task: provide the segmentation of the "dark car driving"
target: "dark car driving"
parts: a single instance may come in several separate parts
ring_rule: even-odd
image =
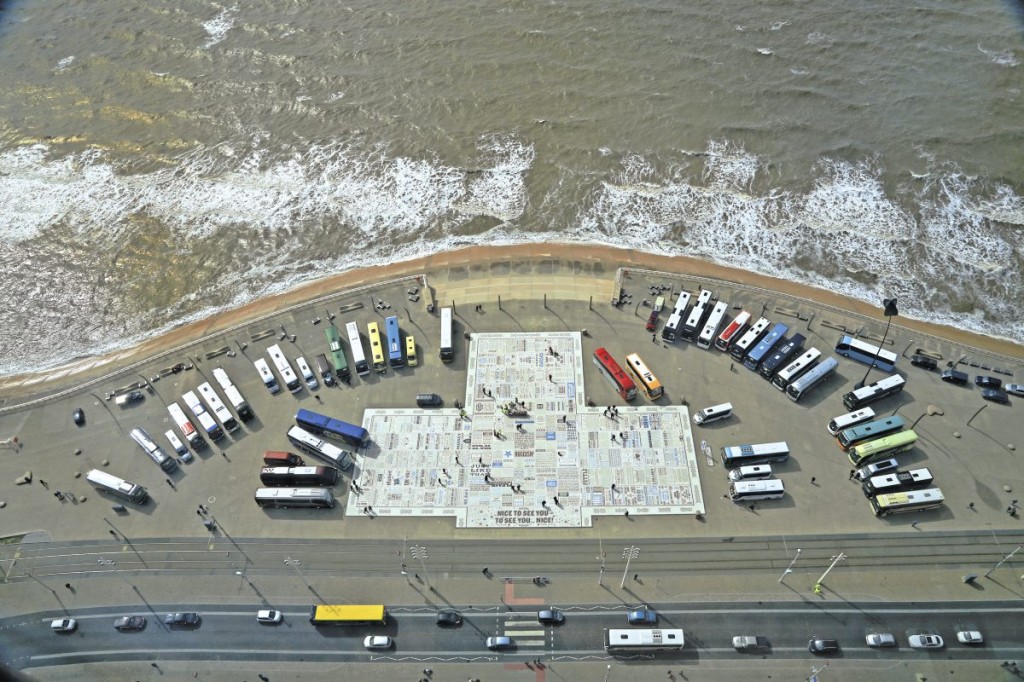
[[[201,622],[200,616],[194,612],[180,612],[167,614],[164,618],[164,623],[170,627],[189,628],[194,628],[199,626]]]
[[[459,626],[462,622],[462,616],[458,611],[452,610],[442,610],[437,613],[436,620],[436,625],[443,627],[454,627]]]

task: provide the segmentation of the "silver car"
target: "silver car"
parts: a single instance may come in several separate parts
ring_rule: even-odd
[[[896,647],[896,641],[894,635],[887,633],[873,633],[867,635],[865,639],[866,643],[869,647],[881,648],[888,647]]]
[[[500,650],[512,648],[513,644],[512,639],[507,636],[493,636],[487,638],[486,643],[487,648],[491,650]]]

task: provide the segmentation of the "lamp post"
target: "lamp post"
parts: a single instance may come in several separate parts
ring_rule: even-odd
[[[415,545],[410,548],[410,553],[413,558],[420,561],[424,577],[429,589],[433,592],[433,588],[430,583],[429,576],[426,569],[425,563],[425,559],[429,558],[427,548],[422,546],[415,546]]]
[[[798,559],[802,550],[799,548],[796,549],[796,554],[788,566],[780,577],[778,581],[780,583],[782,583],[787,574],[792,573],[792,568]]]
[[[624,587],[629,568],[630,561],[635,558],[638,558],[640,553],[640,548],[633,546],[623,549],[623,558],[626,559],[626,564],[622,580],[620,584],[620,589]]]
[[[50,591],[56,596],[56,591],[48,585],[32,574],[28,571],[25,571],[24,574]]]
[[[299,565],[301,565],[301,561],[297,559],[293,559],[290,557],[284,558],[284,563],[292,567],[307,586],[307,589],[312,592],[314,591],[312,586],[305,577],[299,569]]]
[[[1011,552],[999,562],[991,569],[984,574],[984,577],[989,577],[991,573],[995,571],[997,568],[1010,559],[1018,552],[1022,549],[1024,549],[1024,545],[1018,545],[1018,547]]]
[[[832,562],[815,584],[815,593],[818,594],[821,590],[821,585],[829,573],[838,563],[840,561],[847,559],[847,555],[841,552],[840,554],[832,557]]]
[[[882,340],[879,346],[879,353],[883,349],[891,323],[892,317],[898,315],[897,298],[883,299],[883,312],[887,319],[887,323],[884,331]],[[878,353],[876,353],[861,382],[857,383],[855,388],[861,388],[866,384],[870,371],[874,368],[878,358]]]

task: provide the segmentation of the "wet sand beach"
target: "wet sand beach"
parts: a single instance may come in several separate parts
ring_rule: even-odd
[[[660,255],[599,245],[544,243],[509,246],[476,246],[379,267],[360,268],[336,274],[182,327],[132,348],[103,356],[87,358],[38,375],[16,375],[0,379],[0,395],[8,399],[41,395],[70,387],[174,348],[178,348],[302,303],[369,284],[423,274],[430,280],[431,273],[452,266],[482,266],[497,261],[526,262],[546,259],[602,263],[605,275],[594,280],[594,302],[605,306],[613,294],[615,272],[619,267],[652,270],[678,275],[715,279],[774,292],[882,320],[881,303],[877,306],[805,285],[721,266],[695,258]],[[899,316],[894,325],[944,338],[958,344],[1013,358],[1024,357],[1024,346],[1005,339],[994,338]],[[461,298],[457,283],[448,282],[443,300]],[[506,298],[516,299],[516,290],[510,290]],[[533,288],[543,288],[542,283],[531,282]]]

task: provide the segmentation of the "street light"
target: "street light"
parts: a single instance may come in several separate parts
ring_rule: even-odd
[[[802,550],[799,548],[796,549],[796,554],[788,566],[780,577],[778,581],[780,583],[782,583],[787,574],[792,573],[792,568],[798,559]]]
[[[892,317],[898,315],[897,302],[897,298],[883,299],[883,312],[887,319],[887,323],[884,331],[882,340],[878,348],[880,353],[884,346],[891,323]],[[855,385],[856,388],[861,388],[866,384],[869,373],[875,366],[878,356],[877,352],[872,359],[872,361],[861,382]]]
[[[427,548],[422,546],[412,546],[410,549],[410,553],[413,558],[420,561],[425,580],[431,592],[434,589],[430,583],[429,576],[426,569],[425,563],[425,559],[429,558]]]
[[[814,588],[815,594],[820,594],[821,590],[821,585],[831,570],[841,561],[847,559],[847,555],[842,552],[838,555],[831,557],[832,562],[821,576],[816,583]]]
[[[624,587],[629,568],[630,561],[635,558],[638,558],[640,553],[640,548],[633,546],[623,549],[623,558],[626,559],[626,564],[622,580],[620,585],[620,589]]]
[[[298,565],[301,565],[301,561],[297,559],[293,559],[290,557],[284,558],[284,563],[294,568],[296,572],[306,585],[309,591],[313,592],[314,590],[312,586],[301,572]]]
[[[984,577],[989,577],[991,573],[995,571],[997,568],[1010,559],[1018,552],[1022,549],[1024,549],[1024,545],[1018,545],[1018,547],[1011,552],[999,562],[991,569],[984,574]]]

